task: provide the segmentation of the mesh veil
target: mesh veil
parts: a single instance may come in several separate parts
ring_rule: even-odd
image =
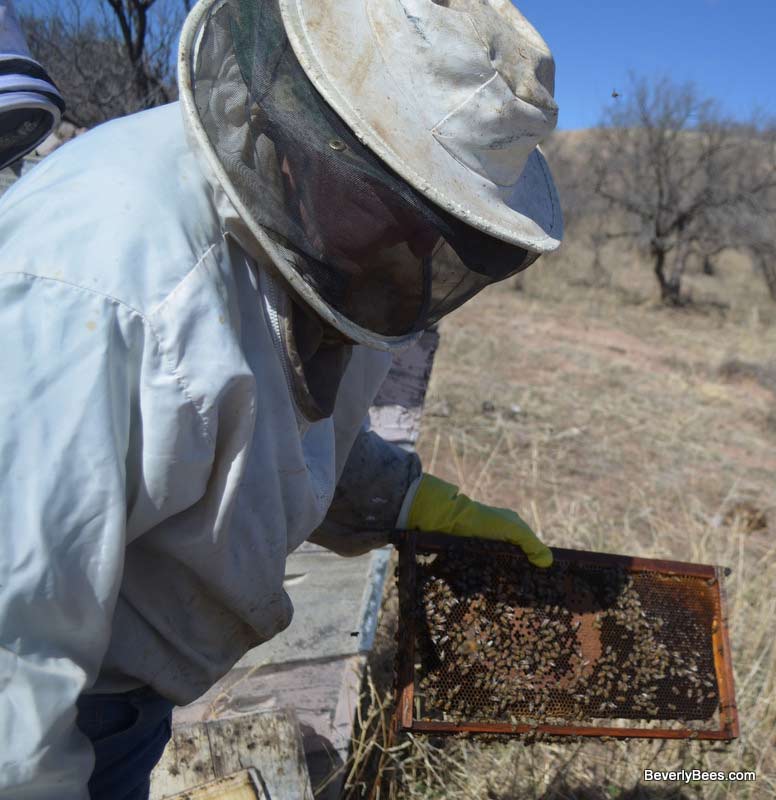
[[[196,52],[193,79],[194,100],[205,132],[235,191],[256,222],[287,251],[290,265],[325,303],[359,326],[382,336],[400,336],[425,329],[487,286],[526,268],[538,255],[478,231],[426,200],[363,145],[317,92],[297,60],[285,33],[276,0],[225,0],[209,11]]]

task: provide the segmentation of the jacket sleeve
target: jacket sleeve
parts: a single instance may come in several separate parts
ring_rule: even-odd
[[[357,435],[336,488],[331,506],[323,524],[310,536],[311,541],[344,556],[356,556],[388,543],[389,533],[395,529],[405,496],[410,486],[421,473],[421,463],[418,456],[384,440],[376,433],[364,426]]]
[[[158,444],[148,427],[165,426],[165,415],[185,419],[171,398],[167,408],[148,406],[147,394],[173,397],[178,390],[159,367],[160,353],[140,315],[104,296],[52,279],[7,275],[0,277],[0,421],[0,721],[0,798],[19,800],[85,800],[94,758],[90,743],[76,728],[76,699],[96,681],[109,640],[111,621],[122,577],[128,517],[137,501],[145,505],[156,489],[138,485],[137,443],[145,439],[153,451]],[[167,487],[169,501],[189,502]]]

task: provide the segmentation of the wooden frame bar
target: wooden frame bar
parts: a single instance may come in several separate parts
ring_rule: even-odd
[[[720,693],[720,719],[723,729],[728,734],[726,738],[731,739],[737,738],[739,734],[739,725],[737,707],[735,700],[735,694],[732,661],[732,654],[729,640],[727,610],[727,600],[722,582],[723,572],[719,567],[717,571],[718,599],[718,615],[715,619],[712,630],[712,637],[715,666]]]
[[[399,549],[399,585],[403,590],[399,590],[399,616],[397,682],[397,691],[396,702],[398,727],[402,730],[412,730],[414,718],[414,665],[415,647],[414,600],[416,592],[416,536],[407,536]]]

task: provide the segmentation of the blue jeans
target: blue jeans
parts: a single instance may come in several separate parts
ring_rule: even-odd
[[[90,800],[147,800],[150,786],[150,774],[162,754],[171,734],[171,717],[174,704],[160,696],[148,686],[127,693],[82,695],[77,702],[77,726],[91,740],[95,754],[95,765],[89,784]]]

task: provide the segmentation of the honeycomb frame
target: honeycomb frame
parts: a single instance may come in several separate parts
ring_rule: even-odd
[[[553,548],[554,564],[547,572],[530,566],[519,548],[504,544],[428,533],[403,532],[394,539],[398,549],[399,618],[396,681],[396,723],[398,730],[429,734],[484,734],[527,737],[596,737],[731,740],[739,735],[723,581],[726,570],[716,566]],[[605,595],[588,596],[586,608],[578,604],[590,581],[617,586]],[[490,569],[488,587],[472,591],[465,574]],[[628,659],[633,652],[656,666],[634,669]],[[493,599],[505,596],[531,598],[531,603],[511,604]],[[621,682],[646,671],[649,676],[623,690]],[[625,618],[636,621],[637,635],[624,628]],[[664,620],[651,608],[660,599]],[[444,589],[444,601],[433,598],[438,586]],[[575,693],[575,682],[586,686],[583,694]],[[533,601],[542,591],[546,606]],[[504,648],[505,630],[511,636]],[[696,654],[697,663],[685,656]]]

